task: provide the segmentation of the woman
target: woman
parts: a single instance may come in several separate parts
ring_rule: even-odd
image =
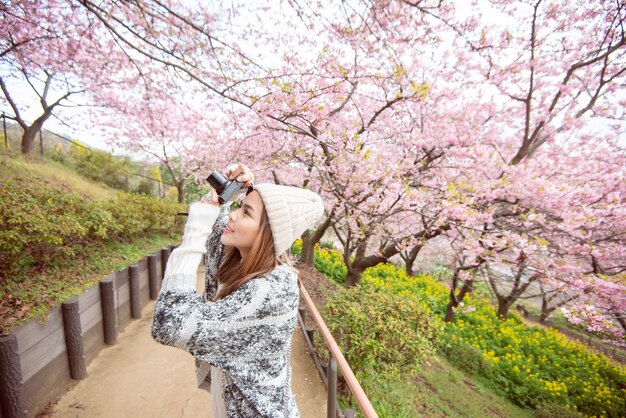
[[[152,337],[160,343],[181,348],[195,355],[198,368],[198,383],[212,392],[212,417],[298,417],[299,413],[291,389],[290,347],[299,303],[297,272],[285,262],[287,253],[293,242],[320,218],[324,210],[321,198],[311,191],[266,183],[253,186],[253,174],[247,167],[240,165],[226,173],[230,179],[236,179],[249,189],[241,207],[228,215],[228,204],[218,207],[216,193],[212,192],[212,203],[199,202],[191,205],[181,245],[173,251],[169,259],[153,318]],[[196,274],[201,258],[205,254],[206,276],[204,297],[196,294]]]

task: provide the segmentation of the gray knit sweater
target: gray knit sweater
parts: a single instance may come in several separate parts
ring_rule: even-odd
[[[215,302],[210,300],[218,288],[216,275],[223,248],[219,240],[226,223],[226,210],[208,204],[194,203],[190,208],[182,242],[171,254],[155,309],[152,326],[152,336],[157,342],[183,349],[194,355],[199,365],[200,378],[207,384],[209,364],[223,370],[221,385],[228,417],[300,417],[291,388],[290,350],[299,302],[296,270],[283,264],[266,274],[251,280],[228,296]],[[203,296],[196,294],[196,273],[201,259],[206,253],[206,288]]]

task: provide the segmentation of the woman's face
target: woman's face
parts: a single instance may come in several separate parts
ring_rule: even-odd
[[[220,240],[222,244],[238,248],[241,254],[242,258],[245,258],[249,252],[256,238],[260,232],[260,225],[264,207],[260,194],[255,190],[246,196],[240,208],[234,211],[229,214],[229,222],[225,228]]]

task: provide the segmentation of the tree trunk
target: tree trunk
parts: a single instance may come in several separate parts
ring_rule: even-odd
[[[35,141],[36,135],[40,127],[35,125],[33,125],[24,130],[22,138],[22,154],[29,156],[31,155],[35,145]]]
[[[316,243],[312,241],[312,237],[310,231],[306,231],[302,236],[302,246],[300,262],[306,264],[304,265],[313,266],[314,264],[314,249]]]
[[[540,323],[545,324],[545,322],[548,318],[550,314],[554,311],[554,308],[549,308],[548,303],[548,302],[544,296],[542,299],[542,306],[540,315],[539,320]]]
[[[178,202],[180,203],[184,203],[184,182],[178,182],[180,183],[176,183],[176,186],[178,194]]]
[[[311,233],[311,231],[307,231],[301,236],[302,240],[302,247],[301,262],[312,267],[314,266],[314,262],[315,254],[314,252],[315,246],[321,239],[326,231],[332,224],[332,217],[335,211],[331,211],[330,215],[329,215],[321,225],[319,225],[315,231]]]
[[[508,316],[509,310],[511,305],[515,299],[498,297],[498,309],[497,314],[500,319],[506,319]]]
[[[550,315],[552,313],[553,309],[548,310],[544,310],[542,309],[539,319],[539,322],[544,325]]]
[[[352,269],[348,269],[345,285],[346,288],[350,288],[356,285],[360,282],[361,276],[362,271]]]
[[[450,301],[446,307],[446,311],[444,321],[447,322],[453,322],[454,320],[455,314],[454,310],[455,306],[453,301],[451,299]]]
[[[542,303],[541,312],[539,320],[541,323],[545,323],[551,314],[558,308],[578,298],[580,295],[575,295],[572,297],[568,297],[555,304],[550,305],[550,301],[551,302],[558,297],[559,293],[555,292],[550,295],[546,293],[543,287],[540,282],[540,286],[542,293]]]
[[[400,252],[397,244],[401,241],[396,241],[388,243],[386,247],[380,250],[377,255],[373,255],[365,256],[367,244],[363,243],[358,246],[353,262],[350,262],[348,255],[344,251],[344,259],[348,272],[346,280],[346,289],[360,283],[361,275],[365,269],[369,268],[388,261],[392,257]],[[444,231],[449,229],[449,226],[444,226],[433,231],[424,231],[413,236],[416,238],[422,238],[426,241],[439,235]],[[418,247],[422,248],[423,244]]]
[[[408,276],[413,276],[414,274],[414,268],[413,270],[414,263],[423,245],[415,245],[407,255],[406,257],[403,257],[405,262],[405,269]]]
[[[455,289],[456,285],[451,288],[450,293],[449,303],[447,304],[444,322],[453,322],[454,320],[455,313],[454,309],[463,301],[465,295],[473,291],[473,281],[464,281],[458,296],[455,296]]]

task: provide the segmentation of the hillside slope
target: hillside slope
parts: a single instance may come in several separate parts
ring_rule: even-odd
[[[110,273],[132,264],[144,256],[179,240],[182,220],[174,215],[183,208],[179,204],[165,203],[143,196],[123,193],[102,184],[95,183],[79,175],[73,170],[57,162],[28,160],[0,154],[0,335],[9,332],[11,328],[31,317],[45,313],[53,306],[91,286]]]

